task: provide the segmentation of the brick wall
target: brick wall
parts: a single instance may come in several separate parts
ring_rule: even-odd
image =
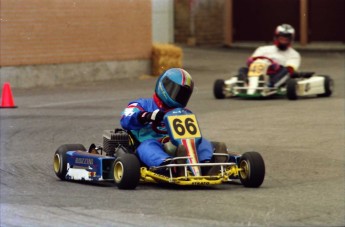
[[[189,30],[190,24],[190,14],[189,1],[183,0],[175,0],[174,5],[174,38],[175,42],[180,43],[186,43],[188,38],[190,35],[190,28]]]
[[[137,0],[133,1],[123,0],[8,0],[1,0],[0,43],[0,65],[5,66],[68,63],[146,59],[150,58],[152,45],[151,30],[151,0]]]
[[[196,40],[196,44],[217,44],[222,43],[224,38],[223,29],[224,7],[224,0],[175,0],[175,42],[183,43],[187,42],[188,38],[194,36]],[[192,34],[193,30],[194,25],[194,34]],[[194,20],[191,22],[192,18]]]

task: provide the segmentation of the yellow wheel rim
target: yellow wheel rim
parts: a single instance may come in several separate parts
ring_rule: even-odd
[[[249,176],[250,172],[249,164],[246,160],[242,160],[240,164],[240,168],[243,170],[240,171],[240,175],[242,179],[246,179]]]
[[[120,162],[116,162],[115,166],[114,167],[114,171],[113,173],[115,182],[118,182],[116,183],[120,182],[123,176],[124,169],[122,163]]]
[[[59,173],[61,164],[61,159],[59,154],[55,154],[54,159],[54,169],[55,173]]]

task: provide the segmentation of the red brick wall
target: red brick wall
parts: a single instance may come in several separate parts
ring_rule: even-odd
[[[198,44],[218,44],[223,42],[223,32],[224,4],[224,0],[199,0],[198,11],[196,15],[195,22],[195,27],[197,28],[196,35]]]
[[[196,39],[196,44],[218,44],[223,42],[224,36],[223,26],[224,18],[224,0],[175,0],[174,4],[174,11],[175,15],[174,19],[175,27],[175,42],[186,43],[188,38],[192,35],[190,28],[190,17],[194,15],[194,36]]]
[[[151,27],[151,0],[137,0],[133,1],[123,0],[1,0],[0,43],[0,66],[6,66],[84,62],[89,62],[117,60],[146,59],[150,58],[152,48]]]
[[[174,0],[174,38],[175,42],[180,43],[186,43],[188,38],[190,35],[190,12],[189,1],[187,0]]]

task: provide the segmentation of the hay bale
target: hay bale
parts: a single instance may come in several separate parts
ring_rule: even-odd
[[[160,75],[165,71],[170,68],[181,68],[182,66],[182,48],[176,46],[171,44],[154,44],[152,50],[152,73],[155,77]]]

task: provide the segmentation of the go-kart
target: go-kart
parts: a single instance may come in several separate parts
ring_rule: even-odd
[[[257,56],[259,57],[254,57],[252,62],[249,66],[247,75],[240,74],[232,77],[228,80],[218,79],[214,82],[213,92],[216,99],[221,99],[233,97],[256,98],[260,97],[281,96],[285,96],[290,100],[295,100],[299,97],[311,96],[315,95],[319,97],[328,97],[332,95],[334,82],[328,75],[317,75],[313,72],[303,72],[295,73],[284,83],[281,86],[275,87],[270,86],[270,77],[268,74],[269,67],[275,62],[271,59],[263,56]]]
[[[113,181],[119,189],[135,189],[140,182],[159,183],[181,185],[217,185],[234,181],[241,184],[246,187],[259,187],[263,182],[265,174],[265,166],[263,158],[259,153],[254,151],[246,152],[241,155],[237,154],[221,153],[214,152],[212,161],[204,163],[199,162],[196,150],[199,142],[202,138],[201,132],[196,117],[191,111],[181,108],[176,108],[166,113],[163,120],[164,124],[158,126],[154,124],[151,126],[158,132],[167,132],[170,140],[164,144],[164,147],[170,155],[179,146],[184,146],[186,156],[173,156],[169,162],[161,166],[147,167],[141,162],[136,154],[137,143],[131,133],[122,129],[110,130],[105,130],[103,134],[103,146],[95,146],[93,143],[88,150],[81,144],[64,144],[57,149],[54,155],[54,173],[62,180],[91,181]],[[183,175],[175,175],[176,168],[182,168]],[[216,168],[216,172],[212,175],[204,169]],[[215,162],[217,157],[222,157],[223,162]]]

